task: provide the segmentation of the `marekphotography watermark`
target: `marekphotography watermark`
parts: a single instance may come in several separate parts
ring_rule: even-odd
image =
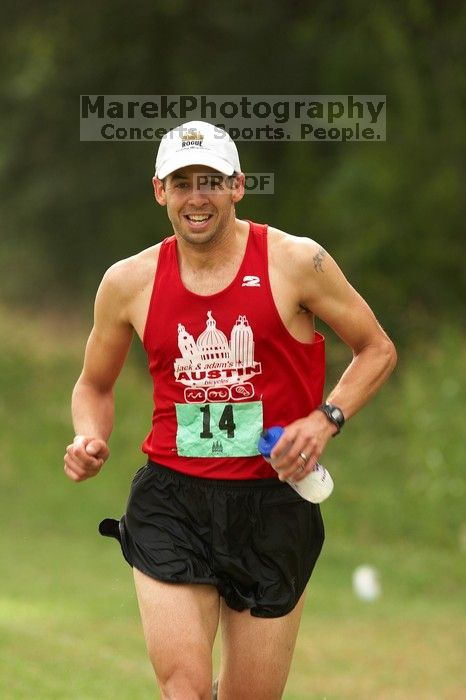
[[[254,96],[240,95],[227,96],[215,95],[80,95],[80,140],[85,141],[158,141],[168,132],[184,122],[195,120],[207,121],[227,131],[234,141],[386,141],[386,95],[317,95],[295,96],[259,95]]]

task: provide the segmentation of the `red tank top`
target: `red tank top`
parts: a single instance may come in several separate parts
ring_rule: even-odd
[[[203,478],[250,479],[277,477],[276,473],[257,451],[257,444],[262,428],[274,425],[285,425],[310,413],[322,400],[325,370],[324,337],[317,333],[313,343],[303,343],[293,338],[280,318],[273,299],[268,275],[267,226],[251,223],[243,260],[233,281],[221,292],[205,296],[188,291],[183,285],[179,271],[175,236],[165,239],[161,246],[143,340],[153,381],[154,410],[151,430],[141,449],[154,461],[178,471]]]

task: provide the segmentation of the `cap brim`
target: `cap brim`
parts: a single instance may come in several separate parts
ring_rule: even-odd
[[[210,167],[228,176],[232,175],[234,171],[234,167],[228,162],[222,158],[208,151],[202,152],[202,149],[188,149],[175,154],[165,163],[164,163],[157,169],[155,174],[157,178],[162,179],[173,172],[181,168],[193,165],[200,165]]]

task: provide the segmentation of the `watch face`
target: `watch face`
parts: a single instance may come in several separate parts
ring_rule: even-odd
[[[345,422],[344,414],[339,408],[328,403],[324,403],[319,406],[318,409],[324,412],[327,416],[330,421],[336,425],[337,429],[337,435]]]
[[[337,424],[337,426],[341,428],[343,425],[345,420],[342,412],[339,408],[335,406],[327,405],[327,409],[329,418]]]
[[[331,410],[331,414],[334,419],[338,421],[341,421],[342,417],[342,413],[338,408],[334,408]]]

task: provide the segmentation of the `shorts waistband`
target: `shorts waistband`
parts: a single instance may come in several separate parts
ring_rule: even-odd
[[[146,465],[158,470],[171,478],[173,482],[195,485],[199,487],[205,486],[208,488],[214,488],[226,490],[245,489],[284,488],[287,485],[278,478],[250,479],[243,480],[227,479],[218,479],[199,477],[183,473],[155,462],[148,460]]]

